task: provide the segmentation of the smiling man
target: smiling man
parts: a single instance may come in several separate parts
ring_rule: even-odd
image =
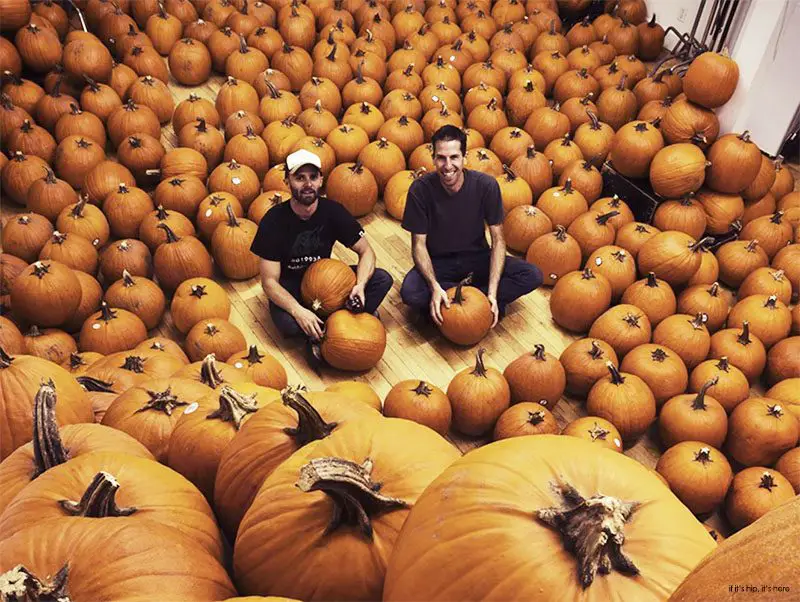
[[[519,258],[506,256],[506,247],[502,229],[503,209],[499,186],[495,179],[481,172],[465,168],[466,135],[460,128],[448,125],[439,129],[432,137],[435,171],[414,181],[409,190],[402,225],[412,236],[412,255],[415,267],[405,276],[400,295],[406,304],[421,311],[428,311],[435,324],[441,324],[441,305],[451,305],[445,291],[472,273],[472,285],[478,287],[488,296],[494,316],[494,324],[505,314],[506,306],[516,299],[532,291],[542,284],[542,274],[537,267]],[[492,246],[487,243],[485,229],[488,223]]]
[[[319,259],[330,257],[333,246],[337,241],[355,251],[359,257],[357,266],[353,266],[356,276],[356,283],[350,294],[350,301],[359,303],[366,311],[374,314],[392,285],[393,279],[386,271],[375,267],[375,255],[359,222],[339,203],[320,195],[323,180],[320,157],[309,151],[300,149],[286,158],[286,179],[292,195],[291,199],[270,209],[260,223],[250,250],[263,259],[260,264],[262,286],[269,300],[270,315],[275,325],[285,337],[305,336],[308,340],[309,362],[317,369],[320,359],[317,344],[323,336],[324,321],[299,301],[302,278],[307,268]]]

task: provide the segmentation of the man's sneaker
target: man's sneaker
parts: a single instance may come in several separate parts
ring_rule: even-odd
[[[310,368],[319,376],[321,373],[321,369],[324,364],[325,363],[321,353],[321,348],[320,344],[309,339],[306,341],[306,358]]]

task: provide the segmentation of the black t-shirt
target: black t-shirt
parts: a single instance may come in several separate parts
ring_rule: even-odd
[[[320,259],[330,257],[334,243],[338,241],[348,247],[354,246],[364,234],[361,225],[343,206],[327,198],[321,197],[316,210],[309,219],[303,220],[293,211],[288,200],[270,209],[262,219],[250,250],[255,254],[266,260],[279,261],[281,265],[281,279],[294,277],[300,278],[311,264]]]
[[[485,231],[485,222],[492,226],[503,222],[503,208],[499,185],[495,179],[479,171],[464,169],[464,184],[456,194],[450,195],[444,188],[436,172],[429,173],[414,181],[409,190],[402,224],[403,228],[415,234],[427,234],[427,248],[431,258],[484,250],[488,248]]]

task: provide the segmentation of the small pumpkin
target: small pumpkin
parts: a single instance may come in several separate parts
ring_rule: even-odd
[[[656,418],[656,401],[648,385],[640,378],[634,374],[621,372],[610,361],[607,365],[610,375],[598,380],[589,392],[586,404],[587,412],[607,419],[615,425],[621,434],[623,441],[630,442],[639,438]]]
[[[450,306],[441,308],[442,318],[440,330],[447,339],[457,344],[466,346],[475,344],[484,338],[491,328],[494,320],[489,301],[480,289],[470,286],[471,276],[460,282],[457,286],[447,290],[446,294],[450,302]]]
[[[562,353],[559,360],[565,372],[566,380],[566,391],[574,396],[585,398],[592,386],[601,378],[607,375],[607,362],[618,366],[619,362],[614,350],[607,342],[598,339],[582,338],[571,343]]]
[[[558,280],[552,292],[550,299],[550,308],[554,321],[565,329],[575,332],[585,332],[599,315],[610,307],[612,296],[612,290],[611,285],[607,278],[601,274],[595,275],[591,268],[587,267],[582,271],[571,272]]]
[[[616,427],[609,421],[603,418],[595,416],[586,416],[575,419],[566,426],[561,435],[577,437],[585,440],[602,448],[622,453],[623,445],[621,436]]]
[[[674,351],[668,347],[656,344],[644,344],[635,348],[628,353],[620,366],[621,371],[634,374],[648,384],[659,406],[669,399],[684,392],[688,384],[688,371],[681,357]]]
[[[699,268],[701,260],[700,250],[708,244],[711,239],[705,238],[698,241],[684,233],[676,231],[666,231],[655,235],[646,241],[642,246],[637,256],[637,261],[640,274],[655,273],[658,278],[662,279],[674,287],[686,284]]]
[[[380,320],[371,314],[363,313],[355,314],[346,309],[342,309],[331,314],[326,321],[324,337],[321,346],[322,357],[333,367],[341,370],[354,371],[363,371],[372,368],[381,360],[386,344],[386,332]]]
[[[493,428],[499,417],[510,405],[511,393],[509,385],[505,378],[497,369],[485,366],[483,357],[485,350],[481,348],[476,355],[476,363],[474,369],[466,368],[454,376],[447,389],[447,396],[451,403],[453,414],[453,425],[456,430],[469,436],[479,436]]]
[[[529,402],[524,402],[513,405],[502,413],[495,425],[493,433],[493,440],[496,441],[512,437],[545,434],[559,434],[559,426],[553,414],[546,408],[537,403]]]
[[[787,337],[791,329],[791,313],[787,307],[777,299],[775,295],[752,295],[741,300],[732,308],[728,318],[728,328],[734,328],[742,326],[745,321],[749,322],[750,328],[763,344],[768,349],[781,340]]]
[[[681,442],[688,441],[696,441],[708,444],[720,450],[727,436],[728,426],[728,418],[725,408],[713,397],[707,394],[708,389],[712,387],[719,381],[712,378],[704,383],[695,394],[680,394],[668,399],[661,409],[659,416],[659,433],[662,443],[669,448]]]
[[[635,347],[649,342],[651,337],[651,326],[647,317],[639,308],[632,305],[620,304],[611,308],[596,319],[589,331],[588,336],[592,338],[602,339],[612,347],[618,357],[622,358]]]
[[[551,410],[558,404],[566,386],[566,373],[560,361],[550,354],[545,352],[544,345],[536,344],[533,353],[526,353],[508,364],[503,373],[511,391],[511,403],[518,403],[522,401],[533,401]]]
[[[440,389],[422,380],[415,380],[411,379],[400,382],[394,385],[384,400],[383,411],[385,416],[411,420],[428,427],[444,436],[449,430],[452,418],[452,409],[447,395]]]
[[[718,449],[697,441],[684,441],[669,448],[659,459],[656,469],[667,481],[672,492],[695,514],[703,514],[711,512],[723,502],[733,479],[733,472],[726,458]]]
[[[776,471],[758,466],[753,466],[743,470],[735,476],[726,499],[725,508],[725,515],[735,529],[742,529],[750,525],[777,507],[789,501],[795,496],[791,483],[782,475]],[[760,554],[764,553],[765,549],[760,547]]]
[[[654,273],[650,272],[646,278],[635,282],[626,288],[621,298],[621,303],[635,306],[644,312],[652,327],[656,327],[663,320],[677,311],[677,301],[675,295],[670,286],[665,281],[657,279]]]
[[[729,435],[726,450],[731,457],[744,466],[761,466],[772,465],[783,453],[796,446],[800,429],[798,422],[792,414],[783,408],[780,402],[772,399],[754,397],[740,403],[731,414],[729,422]]]

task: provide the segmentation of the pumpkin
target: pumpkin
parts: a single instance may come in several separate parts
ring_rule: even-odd
[[[564,328],[573,332],[585,332],[599,315],[603,313],[611,305],[612,291],[611,285],[606,277],[601,274],[595,275],[591,268],[587,267],[582,271],[571,272],[557,281],[550,298],[550,308],[552,316],[555,322]]]
[[[100,311],[94,313],[86,320],[81,328],[79,339],[79,344],[82,351],[94,351],[107,355],[119,351],[131,349],[147,338],[147,329],[143,321],[135,314],[127,310],[119,308],[112,308],[103,300]]]
[[[571,180],[567,180],[562,186],[549,188],[542,193],[537,200],[536,206],[548,216],[554,224],[568,227],[576,218],[589,209],[588,203],[583,195],[572,187]]]
[[[135,347],[133,352],[141,352],[145,351],[156,352],[156,355],[159,354],[169,355],[181,361],[184,366],[190,363],[187,356],[178,343],[173,340],[160,336],[155,336],[147,339]]]
[[[494,368],[486,368],[483,358],[484,349],[480,348],[476,355],[476,364],[474,369],[466,368],[454,376],[447,389],[447,396],[450,400],[453,412],[453,425],[456,430],[470,436],[478,436],[490,430],[504,410],[509,407],[511,396],[509,385],[504,376]]]
[[[657,279],[654,273],[650,272],[646,278],[635,282],[626,288],[621,298],[621,303],[635,306],[643,312],[649,321],[652,327],[656,327],[663,320],[676,312],[677,302],[675,295],[670,286],[665,281]]]
[[[27,198],[27,208],[35,214],[43,216],[53,222],[65,207],[78,202],[78,196],[72,187],[63,180],[56,178],[53,170],[47,169],[45,177],[35,181],[31,184]],[[9,249],[4,243],[4,248]]]
[[[37,260],[41,252],[54,232],[52,224],[44,217],[36,213],[25,213],[13,219],[9,219],[4,226],[2,236],[2,241],[4,252],[24,260],[26,265]]]
[[[510,163],[510,169],[519,177],[526,181],[530,187],[534,199],[538,199],[542,193],[551,187],[553,183],[553,171],[548,158],[542,153],[537,153],[533,144],[531,144],[526,149],[525,153],[521,153]]]
[[[246,422],[240,432],[228,446],[221,456],[214,489],[215,504],[221,524],[230,537],[234,537],[242,519],[265,479],[285,460],[302,447],[322,439],[351,422],[380,416],[361,402],[351,402],[337,393],[307,393],[297,390],[287,390],[282,393],[283,404],[269,404]]]
[[[321,316],[326,317],[344,306],[356,281],[355,272],[346,264],[336,259],[324,258],[311,265],[305,273],[301,285],[301,295],[305,304]]]
[[[611,286],[613,301],[619,299],[625,291],[636,280],[636,265],[632,257],[623,249],[610,244],[597,249],[588,257],[586,265],[592,268],[595,273],[606,277]]]
[[[567,233],[567,229],[563,225],[558,225],[554,233],[541,235],[531,243],[526,254],[526,260],[539,267],[544,275],[544,285],[554,285],[558,279],[566,274],[579,269],[581,265],[581,250],[576,240]]]
[[[659,204],[653,217],[653,224],[661,230],[675,230],[683,232],[697,239],[701,238],[706,230],[707,220],[703,206],[689,194],[680,200],[671,200]]]
[[[622,441],[621,436],[615,426],[609,421],[599,417],[591,416],[584,416],[574,420],[567,425],[562,432],[562,435],[580,438],[602,448],[622,453]]]
[[[692,144],[686,143],[678,143],[667,146],[656,153],[651,162],[649,172],[650,182],[655,193],[666,198],[678,198],[686,194],[698,191],[704,183],[706,167],[706,157],[699,148]]]
[[[800,465],[797,464],[800,457],[800,448],[795,448],[783,454],[775,464],[775,468],[779,473],[787,478],[794,488],[796,493],[800,490]]]
[[[239,352],[247,348],[247,343],[245,337],[237,327],[227,320],[219,318],[209,318],[196,323],[189,331],[186,336],[185,346],[187,354],[192,361],[199,361],[211,353],[224,362],[235,353]]]
[[[724,356],[718,360],[714,359],[704,361],[693,369],[690,377],[689,386],[689,391],[699,391],[702,386],[710,380],[714,380],[713,385],[706,390],[725,408],[726,412],[731,413],[737,405],[749,397],[750,390],[749,383],[743,372],[729,362],[727,357]]]
[[[325,392],[331,392],[338,393],[346,397],[350,400],[362,403],[382,413],[382,403],[381,399],[372,387],[364,382],[353,380],[345,380],[333,384],[326,387]]]
[[[717,257],[719,262],[720,280],[734,288],[738,287],[752,272],[761,267],[769,266],[769,258],[766,253],[759,245],[757,240],[738,240],[723,244],[717,251]]]
[[[0,316],[0,346],[10,355],[16,355],[25,353],[25,340],[22,334],[16,324],[4,316]]]
[[[732,308],[728,318],[728,328],[734,328],[742,326],[745,321],[749,322],[750,328],[768,350],[774,344],[787,337],[791,329],[791,314],[787,307],[777,299],[776,295],[752,295],[741,300]]]
[[[467,346],[475,344],[484,338],[491,328],[494,320],[489,301],[480,289],[470,286],[471,275],[455,286],[446,291],[450,306],[441,308],[442,322],[439,326],[441,332],[447,339],[457,344]]]
[[[687,314],[675,314],[662,321],[653,333],[653,342],[658,345],[666,346],[674,350],[681,358],[690,371],[707,357],[710,346],[710,334],[706,327],[707,315],[702,313],[697,313],[694,317]]]
[[[784,211],[778,211],[773,214],[755,218],[747,223],[740,233],[741,239],[752,240],[758,240],[769,258],[773,259],[780,250],[790,244],[793,239],[793,228],[791,223],[784,219]]]
[[[798,258],[800,258],[800,244],[794,243],[783,248],[776,254],[772,262],[772,267],[783,270],[787,275],[792,284],[793,296],[797,297],[800,293],[800,267],[798,267]]]
[[[519,253],[526,253],[534,240],[543,235],[552,231],[552,223],[549,217],[541,211],[530,205],[520,205],[509,211],[504,220],[503,225],[504,237],[509,248]]]
[[[56,229],[64,233],[74,233],[91,241],[96,247],[101,248],[107,243],[110,237],[110,228],[107,218],[97,206],[87,204],[89,198],[85,195],[81,195],[77,204],[66,206],[56,220]]]
[[[56,261],[46,260],[32,263],[14,279],[10,293],[10,300],[18,316],[40,326],[58,326],[66,322],[77,309],[81,299],[81,287],[78,279],[70,268]]]
[[[727,357],[729,362],[741,370],[750,382],[754,382],[762,373],[766,364],[766,351],[763,344],[759,338],[750,332],[750,324],[747,320],[741,323],[741,329],[732,327],[719,331],[712,336],[709,354],[709,358],[718,358]]]
[[[800,429],[798,422],[791,412],[787,412],[776,399],[753,397],[737,405],[729,417],[729,436],[727,441],[726,450],[731,457],[744,466],[765,466],[774,464],[783,453],[796,446]]]
[[[5,486],[0,494],[0,515],[23,488],[36,477],[53,467],[64,463],[73,458],[90,453],[107,451],[145,458],[152,459],[152,455],[139,442],[125,434],[101,425],[91,424],[66,425],[59,430],[55,412],[57,400],[54,388],[46,384],[42,384],[36,394],[33,409],[33,440],[17,449],[0,464],[0,472]]]
[[[602,340],[587,338],[575,340],[562,353],[559,360],[565,372],[566,380],[566,391],[574,396],[585,398],[592,386],[601,378],[607,375],[607,363],[610,362],[614,365],[618,365],[618,359],[614,350],[609,344]]]
[[[711,109],[722,106],[731,98],[737,87],[739,76],[739,69],[735,61],[724,53],[705,52],[692,61],[683,79],[683,88],[689,100]]]
[[[268,353],[261,353],[257,345],[250,345],[249,349],[235,353],[228,358],[227,363],[244,372],[252,381],[261,386],[281,390],[287,386],[287,377],[285,369],[275,357]]]
[[[659,435],[664,446],[670,448],[681,442],[694,441],[705,443],[717,449],[721,449],[726,437],[728,428],[728,419],[725,408],[713,397],[706,392],[717,383],[719,378],[707,380],[695,394],[682,394],[672,397],[666,401],[660,411],[658,425]]]
[[[649,320],[640,309],[632,305],[621,304],[611,308],[598,317],[592,325],[588,333],[589,337],[603,340],[611,346],[618,357],[622,358],[635,347],[644,344],[649,343],[651,335],[651,326]]]
[[[596,157],[596,161],[605,161],[612,147],[613,141],[615,137],[615,133],[611,126],[605,123],[600,122],[595,112],[588,110],[586,112],[590,122],[579,125],[574,132],[574,142],[581,150],[584,156],[591,158]]]
[[[608,599],[618,596],[624,599],[655,600],[664,597],[651,591],[671,591],[699,560],[716,546],[704,528],[651,471],[621,454],[606,453],[577,438],[545,435],[533,437],[516,437],[472,451],[445,470],[417,502],[394,549],[383,590],[386,602],[401,600],[484,599],[495,595],[498,599]],[[591,548],[601,524],[613,524],[618,547],[614,551]],[[673,546],[652,544],[647,548],[661,550],[658,559],[636,547],[637,541],[674,537],[678,531],[685,547],[678,551]],[[498,558],[497,570],[486,573],[467,566],[467,550],[483,558]],[[485,495],[481,504],[448,494],[457,480],[461,488],[475,488]],[[493,530],[493,538],[485,539],[481,530],[464,524],[476,519]],[[420,562],[420,544],[425,541],[425,562]],[[597,507],[604,507],[603,518],[593,514]],[[510,544],[515,540],[528,542],[520,548]],[[609,574],[597,578],[598,565]],[[531,550],[541,550],[542,557],[531,556]],[[445,527],[436,539],[432,533]],[[636,520],[625,521],[635,511]],[[546,556],[547,570],[540,569]],[[635,571],[636,580],[627,576]]]
[[[697,241],[687,234],[676,231],[666,231],[655,235],[646,241],[641,247],[637,256],[637,261],[640,274],[645,275],[652,272],[658,277],[674,287],[686,284],[698,269],[701,261],[700,251],[712,239],[706,238]]]
[[[616,211],[610,211],[606,213],[597,210],[584,213],[577,217],[570,225],[567,231],[578,242],[583,256],[587,257],[599,248],[613,243],[617,229],[609,221],[620,213]]]
[[[800,416],[800,397],[797,392],[797,386],[800,382],[797,378],[790,378],[784,380],[770,388],[767,392],[767,396],[772,399],[780,400],[789,411],[795,414],[795,416]]]
[[[383,412],[386,417],[401,418],[413,421],[428,427],[444,436],[449,430],[452,418],[452,409],[447,395],[440,389],[422,380],[411,380],[402,381],[394,385],[384,400]]]
[[[326,321],[324,337],[321,346],[321,353],[326,362],[336,369],[351,371],[363,371],[374,367],[382,358],[386,343],[386,332],[379,319],[370,314],[364,313],[355,314],[346,309],[342,309],[331,314]]]
[[[180,283],[189,278],[198,277],[210,278],[213,273],[213,269],[211,257],[203,244],[195,236],[187,235],[180,237],[166,224],[162,222],[156,226],[165,233],[165,244],[160,245],[156,250],[153,259],[155,275],[162,287],[168,290],[175,290]]]
[[[701,313],[707,315],[706,326],[710,333],[720,329],[725,323],[733,298],[731,294],[725,290],[720,288],[719,284],[715,282],[710,287],[706,285],[697,285],[686,288],[678,298],[677,309],[679,313],[694,315]]]
[[[708,159],[710,163],[707,172],[707,186],[713,190],[723,193],[734,194],[740,193],[750,185],[758,174],[761,166],[761,154],[757,145],[750,140],[749,133],[746,131],[740,135],[734,134],[727,134],[715,142],[708,151]]]
[[[684,392],[688,384],[688,371],[680,355],[668,347],[656,344],[644,344],[635,348],[628,353],[620,366],[621,371],[636,375],[647,384],[655,397],[656,401],[659,406],[669,399]]]
[[[667,481],[672,492],[695,514],[704,514],[712,511],[723,502],[733,479],[733,473],[730,465],[724,455],[717,449],[697,441],[684,441],[668,449],[659,459],[656,469]]]
[[[512,437],[545,434],[558,434],[559,428],[556,419],[550,411],[539,404],[531,402],[522,402],[512,406],[501,415],[496,424],[492,439],[496,441]]]
[[[526,353],[508,364],[503,373],[511,392],[511,403],[517,403],[524,401],[534,401],[549,409],[554,408],[558,403],[566,388],[566,372],[558,359],[546,352],[544,345],[536,344],[533,353]]]
[[[800,341],[800,337],[795,336],[784,339],[773,346],[769,351],[767,358],[767,380],[768,384],[773,385],[783,380],[787,379],[800,377],[800,369],[798,369],[797,354]]]
[[[175,425],[171,435],[167,464],[198,487],[208,500],[213,500],[213,491],[215,478],[220,458],[225,448],[239,431],[244,423],[257,411],[265,405],[279,398],[280,394],[276,390],[249,384],[239,384],[236,389],[228,385],[224,385],[217,391],[185,409]]]
[[[639,222],[631,222],[618,228],[614,244],[627,250],[635,260],[638,256],[638,253],[645,242],[657,234],[661,232],[659,229]]]
[[[28,355],[39,357],[60,365],[69,357],[70,353],[77,352],[77,346],[73,338],[63,330],[46,328],[41,331],[37,326],[33,325],[24,335],[24,353]]]
[[[744,469],[735,476],[726,500],[725,513],[729,521],[735,529],[742,529],[752,524],[775,508],[789,501],[794,497],[791,483],[778,472],[757,466]]]
[[[96,520],[84,521],[67,521],[55,529],[50,525],[38,525],[19,533],[5,542],[0,558],[0,567],[4,581],[24,585],[29,591],[48,592],[61,598],[72,597],[79,599],[121,599],[132,595],[144,598],[171,596],[189,600],[221,599],[233,595],[235,591],[221,563],[210,553],[190,537],[172,529],[166,529],[153,521],[116,520],[112,523]],[[137,566],[140,561],[153,568],[145,576]],[[105,580],[97,578],[97,570],[117,577]],[[41,542],[46,552],[33,552],[38,545],[32,542]],[[175,554],[177,558],[169,558],[165,550]]]
[[[371,212],[377,200],[378,194],[378,184],[373,174],[360,161],[353,163],[341,163],[335,167],[329,175],[326,186],[326,190],[329,197],[343,205],[354,217],[361,217]]]
[[[656,402],[652,392],[644,380],[633,374],[621,372],[609,361],[606,366],[611,374],[598,380],[588,393],[586,407],[589,414],[605,418],[617,427],[624,441],[629,442],[638,439],[656,418]]]
[[[388,419],[363,430],[358,423],[345,426],[313,447],[300,451],[274,471],[265,481],[241,524],[234,549],[234,569],[240,589],[247,593],[273,593],[307,599],[315,594],[338,599],[373,599],[380,596],[394,539],[417,498],[433,479],[458,456],[457,449],[430,430],[406,421]],[[349,570],[330,573],[327,567],[340,566],[341,546],[362,557],[355,566],[372,567],[355,579]],[[332,529],[338,532],[323,554],[318,553],[320,537],[328,539]],[[318,579],[298,578],[297,571],[302,571],[311,562]],[[284,564],[285,555],[274,554],[270,547],[289,551],[294,561]],[[347,486],[346,502],[337,492]],[[403,442],[412,437],[419,445],[409,446]],[[290,534],[290,541],[281,541],[280,533]],[[285,522],[282,526],[273,517],[282,516]],[[345,503],[355,511],[343,512]],[[412,472],[406,470],[410,464],[418,468]]]
[[[153,350],[138,349],[129,351],[116,352],[93,363],[87,371],[85,375],[97,381],[104,381],[103,388],[117,393],[121,393],[138,384],[152,378],[165,378],[174,374],[183,368],[185,364],[182,360],[172,355]]]

